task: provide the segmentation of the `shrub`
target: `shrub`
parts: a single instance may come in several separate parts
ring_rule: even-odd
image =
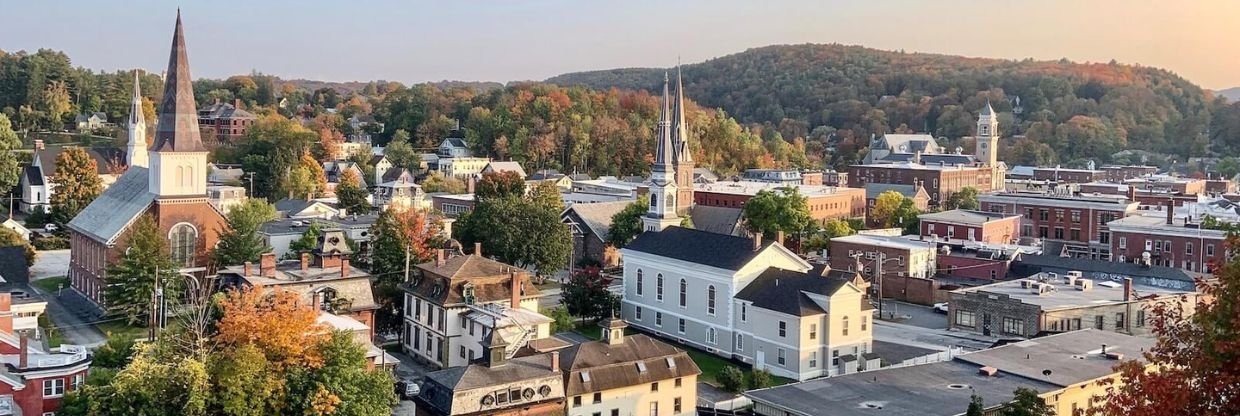
[[[34,238],[32,239],[32,243],[36,250],[56,250],[69,249],[70,247],[68,239],[66,238],[52,235],[54,236],[46,236]]]
[[[718,376],[718,380],[724,390],[729,392],[738,393],[742,391],[744,387],[744,374],[739,368],[730,365],[723,368]]]
[[[772,381],[770,372],[762,369],[754,369],[750,371],[749,384],[749,389],[758,389],[770,387]]]
[[[544,314],[553,319],[551,332],[555,333],[574,330],[574,319],[565,307],[561,306],[556,307],[544,310]]]

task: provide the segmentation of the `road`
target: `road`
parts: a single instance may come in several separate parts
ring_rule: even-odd
[[[30,273],[32,280],[36,280],[48,277],[66,276],[69,266],[70,250],[56,250],[38,251],[37,259],[30,269]]]

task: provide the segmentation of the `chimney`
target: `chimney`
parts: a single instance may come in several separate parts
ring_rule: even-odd
[[[1123,298],[1125,302],[1132,300],[1133,289],[1132,287],[1133,281],[1131,277],[1125,278],[1123,284],[1124,296]]]
[[[783,244],[784,246],[784,240],[785,234],[783,230],[779,230],[776,234],[776,242],[782,246]]]
[[[275,277],[276,261],[274,253],[263,253],[260,258],[260,275],[263,277]]]
[[[510,308],[514,309],[518,309],[520,308],[522,292],[522,282],[519,273],[515,271],[511,273],[510,286],[511,291]]]
[[[552,372],[560,372],[559,361],[559,351],[552,351],[550,354],[550,368]]]
[[[237,98],[235,98],[234,101],[234,108],[239,109],[241,108],[241,99]]]
[[[341,261],[341,278],[345,278],[349,277],[351,268],[349,262],[348,258],[342,258]]]
[[[220,99],[218,97],[214,99],[213,103],[218,105],[220,103]]]
[[[471,194],[475,193],[476,179],[471,175],[468,180],[466,186],[467,184],[467,193]]]
[[[1174,211],[1175,209],[1174,204],[1174,200],[1169,197],[1167,203],[1166,225],[1173,225],[1174,221]]]
[[[27,368],[28,364],[28,358],[29,340],[27,335],[23,333],[20,335],[19,344],[19,361],[18,368],[23,369]]]
[[[311,257],[310,253],[302,253],[300,257],[300,268],[303,273],[308,272],[310,265],[310,261]]]
[[[439,249],[437,250],[436,251],[436,267],[444,266],[443,265],[445,261],[445,257],[444,259],[445,254],[443,249]]]
[[[7,292],[0,292],[0,333],[13,334],[13,315],[11,312],[11,294]]]
[[[475,242],[474,245],[474,249],[473,254],[477,256],[482,256],[482,243],[480,242]]]
[[[756,251],[760,250],[762,246],[762,241],[763,235],[761,232],[757,232],[752,235],[753,241],[753,250]]]
[[[37,151],[44,150],[45,148],[44,141],[41,139],[35,139],[34,142],[34,149]]]
[[[1127,185],[1127,197],[1130,202],[1135,201],[1136,201],[1136,187],[1133,185]]]
[[[248,277],[252,275],[253,267],[253,263],[249,261],[244,262],[243,271],[243,275]]]

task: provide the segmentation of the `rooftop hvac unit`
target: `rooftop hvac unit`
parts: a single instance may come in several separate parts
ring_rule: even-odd
[[[1075,283],[1076,289],[1080,291],[1088,291],[1093,289],[1094,283],[1091,279],[1078,279]]]

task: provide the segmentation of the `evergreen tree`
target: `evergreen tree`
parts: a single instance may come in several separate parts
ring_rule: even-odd
[[[57,168],[51,178],[51,182],[56,184],[55,192],[51,194],[50,200],[54,222],[62,224],[68,223],[83,209],[102,193],[103,188],[96,161],[81,147],[72,146],[67,148],[58,155],[56,160]]]
[[[259,232],[262,225],[277,218],[277,213],[274,206],[262,199],[256,198],[250,198],[243,203],[232,208],[227,215],[227,227],[219,231],[219,242],[212,254],[218,265],[225,266],[242,264],[247,261],[258,261],[262,254],[271,251],[271,247]]]
[[[131,324],[143,322],[143,318],[148,316],[150,304],[158,283],[164,290],[165,297],[174,297],[182,283],[179,278],[177,271],[180,267],[171,259],[167,240],[152,216],[142,215],[133,225],[123,245],[125,247],[119,260],[107,267],[104,292],[106,302],[105,307],[111,313],[125,317]]]
[[[985,416],[984,412],[985,408],[982,397],[975,394],[971,396],[970,401],[965,416]]]

